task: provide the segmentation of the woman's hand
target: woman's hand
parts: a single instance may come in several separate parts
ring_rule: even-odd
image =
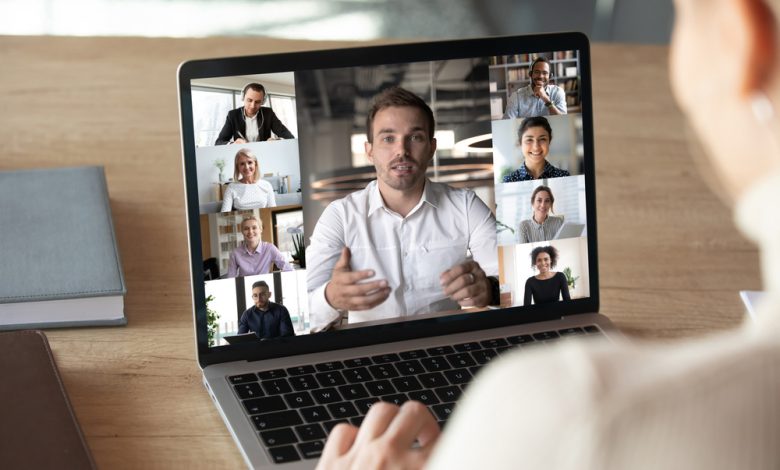
[[[438,424],[425,405],[414,401],[405,402],[401,407],[381,401],[373,405],[359,428],[343,423],[336,426],[331,433],[317,467],[318,470],[339,469],[418,469],[424,466],[440,433]],[[418,446],[412,447],[416,441]]]

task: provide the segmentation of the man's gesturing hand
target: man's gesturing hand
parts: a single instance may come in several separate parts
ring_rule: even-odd
[[[477,307],[483,307],[489,304],[491,299],[491,285],[485,273],[477,262],[473,261],[468,261],[451,268],[440,275],[440,282],[445,294],[457,302],[464,307],[474,306]]]
[[[325,289],[325,296],[327,301],[333,308],[352,311],[367,310],[379,305],[387,299],[391,291],[386,280],[380,280],[361,283],[361,281],[374,276],[376,272],[369,270],[352,271],[350,264],[351,254],[349,248],[342,248],[341,256],[334,267],[331,278]]]

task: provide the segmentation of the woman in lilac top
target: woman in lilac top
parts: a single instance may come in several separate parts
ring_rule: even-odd
[[[282,271],[292,271],[293,267],[288,263],[276,246],[271,243],[261,241],[262,224],[260,220],[253,216],[249,216],[242,221],[241,228],[245,240],[238,247],[234,249],[229,258],[228,271],[227,277],[235,277],[270,273],[272,263]]]

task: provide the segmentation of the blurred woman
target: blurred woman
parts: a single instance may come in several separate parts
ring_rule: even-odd
[[[274,244],[261,241],[262,225],[261,221],[252,215],[242,220],[241,227],[244,240],[232,252],[229,258],[228,271],[227,277],[235,277],[270,273],[272,263],[282,271],[292,271],[293,267],[287,262],[282,254]]]
[[[533,249],[531,253],[531,265],[538,271],[537,275],[528,278],[525,285],[524,300],[523,305],[531,305],[531,300],[535,304],[554,302],[560,301],[561,296],[563,300],[571,300],[565,275],[561,272],[552,271],[555,267],[557,263],[558,255],[557,249],[552,246],[541,246]]]
[[[539,242],[552,240],[555,235],[563,224],[563,217],[559,217],[548,215],[554,211],[554,197],[550,188],[546,186],[542,185],[535,188],[531,196],[532,218],[521,221],[518,227],[518,235],[519,243]]]
[[[227,212],[233,210],[241,210],[263,208],[276,206],[275,194],[272,185],[268,182],[260,178],[260,171],[257,158],[249,149],[243,148],[237,152],[234,162],[234,182],[230,183],[224,193],[221,212]]]
[[[570,176],[570,172],[555,167],[546,160],[552,139],[552,129],[547,119],[543,117],[531,117],[523,120],[518,130],[518,144],[524,157],[524,161],[520,168],[503,177],[503,182],[512,182]]]

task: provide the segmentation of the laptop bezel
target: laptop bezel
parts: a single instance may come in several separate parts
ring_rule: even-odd
[[[574,32],[523,36],[498,37],[400,44],[186,61],[179,66],[178,77],[183,166],[190,260],[190,274],[198,360],[201,367],[236,360],[260,360],[419,338],[552,320],[583,313],[597,313],[600,305],[597,249],[594,135],[593,131],[590,45],[586,35]],[[475,313],[466,313],[422,320],[412,320],[368,327],[283,338],[259,343],[209,347],[206,323],[205,285],[203,277],[195,144],[191,94],[192,88],[191,80],[203,78],[361,66],[506,55],[576,49],[580,52],[580,83],[586,205],[587,244],[590,288],[590,297],[551,304],[512,307]],[[307,64],[296,68],[294,64]]]

